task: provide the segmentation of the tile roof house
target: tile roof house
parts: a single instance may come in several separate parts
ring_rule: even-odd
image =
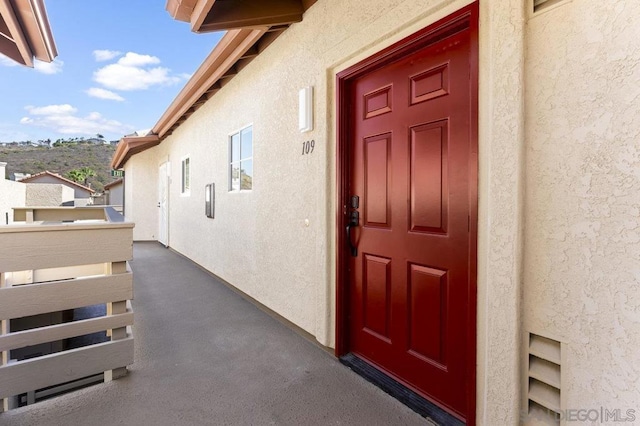
[[[41,172],[22,179],[20,182],[25,183],[56,184],[61,184],[72,189],[74,192],[75,206],[81,206],[86,205],[90,203],[91,195],[95,193],[93,189],[73,181],[53,172],[47,171]]]
[[[109,183],[104,186],[106,197],[106,204],[109,205],[122,206],[124,199],[124,179],[120,178]]]

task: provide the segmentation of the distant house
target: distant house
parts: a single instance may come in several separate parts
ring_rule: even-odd
[[[67,183],[57,182],[18,182],[5,179],[6,162],[0,162],[0,225],[7,225],[13,223],[13,209],[18,207],[35,206],[59,206],[72,205],[76,204],[75,197],[75,188]]]
[[[91,195],[96,191],[90,188],[63,177],[61,175],[48,171],[44,171],[20,180],[20,182],[25,183],[61,184],[69,187],[74,190],[74,202],[75,206],[82,206],[90,204]]]
[[[0,225],[7,225],[13,223],[13,213],[12,208],[17,207],[25,207],[26,195],[26,185],[21,183],[5,179],[6,162],[0,162]]]
[[[104,186],[105,194],[105,202],[107,205],[118,206],[123,206],[124,198],[124,179],[120,178]]]
[[[14,176],[11,177],[11,180],[15,181],[19,181],[26,178],[31,176],[31,174],[27,173],[21,173],[15,172],[11,174]]]

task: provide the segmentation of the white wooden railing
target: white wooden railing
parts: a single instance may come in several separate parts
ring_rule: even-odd
[[[132,331],[133,313],[130,302],[133,298],[133,277],[127,262],[132,259],[132,223],[127,223],[110,208],[21,208],[14,211],[14,220],[23,220],[25,224],[0,226],[0,353],[0,412],[9,408],[9,399],[18,395],[103,373],[106,381],[113,380],[126,374],[126,366],[133,364],[134,342]],[[100,304],[107,304],[107,316],[69,322],[63,322],[11,332],[12,320],[44,314],[61,312]],[[106,330],[110,341],[68,350],[55,350],[51,353],[24,360],[11,360],[12,351],[89,334]]]

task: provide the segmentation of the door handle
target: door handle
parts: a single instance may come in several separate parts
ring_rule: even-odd
[[[352,257],[357,257],[358,252],[357,247],[353,244],[351,235],[351,231],[352,227],[357,227],[359,223],[359,213],[356,211],[352,211],[350,217],[350,219],[346,227],[347,241],[350,249],[350,253]]]

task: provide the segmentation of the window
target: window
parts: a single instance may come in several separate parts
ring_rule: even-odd
[[[252,143],[252,126],[249,126],[230,136],[229,141],[230,160],[229,173],[229,191],[252,190],[253,166],[252,156],[253,152]]]
[[[181,193],[184,195],[190,195],[190,158],[186,157],[182,159],[181,166]]]

